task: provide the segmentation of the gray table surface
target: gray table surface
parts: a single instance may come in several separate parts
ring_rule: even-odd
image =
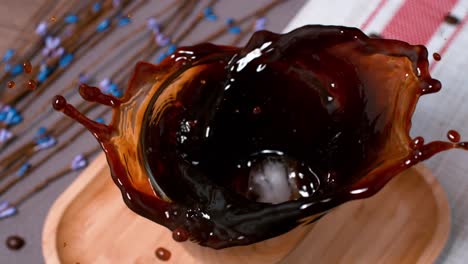
[[[0,264],[7,263],[44,263],[41,248],[41,233],[45,218],[50,207],[58,196],[65,190],[76,177],[77,173],[69,175],[50,185],[47,189],[36,195],[21,206],[19,214],[14,217],[0,221]],[[141,25],[148,16],[156,12],[157,8],[165,5],[172,0],[152,1],[133,15],[134,23],[127,28],[114,33],[77,63],[45,93],[39,97],[33,106],[25,113],[26,118],[33,113],[42,102],[50,101],[53,95],[79,73],[82,67],[94,57],[103,52],[122,34],[129,31],[137,25]],[[51,156],[47,163],[0,198],[0,200],[13,200],[58,169],[69,163],[73,156],[82,151],[86,151],[97,144],[90,134],[86,133],[59,155]],[[5,49],[12,46],[12,42],[26,21],[28,17],[45,0],[0,0],[0,33],[3,37],[0,41],[0,54],[4,53]],[[259,6],[270,1],[264,0],[249,1],[245,0],[238,0],[234,1],[220,0],[215,9],[221,20],[214,23],[205,23],[194,31],[197,31],[181,43],[187,45],[194,44],[204,36],[221,25],[226,17],[240,17]],[[267,29],[273,31],[280,32],[303,5],[306,0],[291,0],[271,11],[268,15]],[[24,237],[26,241],[25,247],[19,251],[9,251],[3,243],[7,237],[14,234]],[[61,115],[52,112],[45,124],[54,124]],[[110,64],[98,75],[102,78],[111,73],[115,68]],[[222,38],[217,43],[227,43],[228,38]],[[81,100],[75,96],[71,101],[76,103]],[[126,54],[119,54],[118,60],[124,59]],[[52,151],[46,151],[43,155],[51,155]],[[69,131],[64,137],[73,133]],[[30,139],[32,134],[27,137]]]

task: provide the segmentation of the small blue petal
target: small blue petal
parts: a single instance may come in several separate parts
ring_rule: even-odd
[[[107,90],[111,92],[115,90],[118,90],[118,88],[117,84],[113,83],[112,83],[108,86]]]
[[[206,7],[203,12],[204,12],[205,17],[206,16],[212,14],[213,14],[213,8],[211,7]]]
[[[37,131],[36,132],[36,137],[40,137],[45,135],[47,131],[47,128],[45,127],[39,127]]]
[[[72,61],[74,56],[72,55],[74,54],[68,53],[61,57],[61,59],[59,61],[59,66],[60,68],[64,68],[68,66]]]
[[[100,23],[99,24],[96,29],[99,32],[105,31],[110,25],[110,20],[108,19],[106,19]]]
[[[217,21],[218,18],[217,15],[213,14],[209,14],[211,15],[206,15],[205,18],[210,21]]]
[[[15,115],[9,123],[11,125],[16,125],[22,122],[23,121],[22,116],[18,115]]]
[[[216,21],[218,17],[214,13],[212,7],[208,7],[204,9],[203,14],[204,12],[204,17],[208,20],[212,21]]]
[[[171,46],[170,44],[167,51],[167,55],[171,55],[172,54],[177,50],[177,46],[175,44],[171,44]]]
[[[232,18],[227,18],[225,23],[227,24],[225,25],[230,25],[234,24],[235,20]]]
[[[163,54],[160,54],[156,60],[156,63],[161,63],[167,56],[167,54],[165,53],[161,53]],[[1,119],[1,112],[0,114],[0,121]]]
[[[104,118],[100,117],[99,117],[94,121],[98,122],[96,123],[105,124],[105,122]]]
[[[16,214],[17,212],[17,208],[12,206],[9,207],[5,209],[0,211],[0,219],[4,219],[12,216]]]
[[[89,80],[89,76],[85,73],[80,73],[78,79],[80,83],[85,83]]]
[[[92,7],[92,11],[95,12],[95,13],[100,11],[102,6],[100,2],[95,2],[97,3],[94,3]]]
[[[46,72],[40,72],[39,74],[38,72],[37,79],[39,83],[42,83],[46,81],[48,76],[44,73]]]
[[[13,137],[13,133],[9,130],[5,128],[1,128],[3,129],[0,129],[0,143],[3,143],[7,142]],[[0,206],[0,212],[1,210],[1,204]]]
[[[86,157],[82,154],[77,154],[73,159],[71,163],[71,169],[75,171],[83,168],[87,166],[88,165],[88,161]]]
[[[0,121],[3,122],[8,125],[14,125],[18,124],[23,121],[21,114],[14,108],[8,107],[3,109],[2,109],[0,113]]]
[[[161,33],[158,33],[156,36],[156,42],[159,46],[163,47],[168,45],[170,42],[170,38]]]
[[[10,206],[8,202],[7,201],[4,201],[0,202],[0,211],[2,211],[6,209]]]
[[[37,138],[35,141],[36,145],[37,143],[36,149],[38,150],[42,150],[50,148],[56,145],[57,141],[54,137],[50,136],[42,136],[44,137]]]
[[[37,80],[41,83],[45,81],[49,76],[52,73],[52,69],[48,67],[43,68],[40,72],[39,72],[37,76]]]
[[[131,19],[127,17],[121,17],[119,20],[117,25],[120,27],[123,26],[127,25],[131,23]]]
[[[228,29],[229,33],[234,34],[240,34],[241,32],[241,28],[237,26],[232,26]]]
[[[2,61],[5,62],[9,61],[13,56],[15,52],[13,49],[8,49],[5,53],[3,57]]]
[[[21,64],[17,64],[11,68],[10,73],[11,74],[14,76],[21,74],[23,71],[23,66]]]
[[[74,14],[69,14],[71,15],[67,15],[64,20],[66,22],[64,23],[70,24],[74,24],[78,22],[79,21],[78,16]]]
[[[38,145],[44,142],[45,141],[45,137],[42,137],[38,138],[34,140],[37,145]]]
[[[113,90],[111,94],[115,97],[117,98],[121,98],[123,95],[123,93],[119,90]]]
[[[16,173],[17,176],[20,177],[24,176],[26,172],[30,169],[31,165],[28,163],[24,163]]]

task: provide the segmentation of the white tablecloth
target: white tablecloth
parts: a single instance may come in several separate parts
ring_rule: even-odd
[[[432,64],[431,73],[433,77],[440,80],[443,84],[443,90],[438,93],[422,97],[416,110],[413,120],[412,136],[422,136],[427,140],[446,139],[445,135],[449,129],[455,129],[460,132],[464,141],[468,141],[468,35],[467,16],[468,0],[310,0],[290,23],[285,32],[306,24],[319,24],[352,26],[361,28],[366,34],[375,33],[387,38],[395,38],[407,41],[413,44],[423,44],[427,46],[430,54],[437,52],[442,55],[442,60],[435,63],[431,56],[430,60]],[[438,155],[425,162],[432,170],[447,192],[452,210],[452,227],[450,239],[438,262],[443,263],[468,263],[468,151],[453,150]],[[449,13],[460,20],[456,25],[445,22],[443,18]]]

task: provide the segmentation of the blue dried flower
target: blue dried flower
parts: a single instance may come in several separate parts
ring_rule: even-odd
[[[78,16],[74,14],[71,14],[67,15],[64,19],[65,23],[70,24],[74,24],[78,22],[79,20]]]
[[[2,59],[3,62],[8,62],[13,56],[15,52],[13,49],[8,49],[5,53]]]
[[[68,53],[66,54],[60,58],[59,62],[59,66],[60,68],[64,68],[68,66],[72,61],[74,57],[72,53]]]
[[[110,25],[110,20],[108,19],[103,20],[101,23],[99,23],[96,29],[98,32],[102,32],[108,29]]]

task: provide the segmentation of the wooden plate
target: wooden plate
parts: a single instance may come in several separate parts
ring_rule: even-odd
[[[350,202],[338,208],[319,220],[299,246],[286,258],[288,263],[433,263],[447,242],[450,226],[450,212],[446,195],[434,176],[424,166],[417,166],[398,176],[379,193],[370,199]],[[43,231],[43,253],[47,263],[101,263],[159,263],[154,253],[156,248],[162,246],[172,251],[172,256],[168,263],[204,263],[203,259],[195,259],[183,249],[182,244],[174,242],[169,231],[131,212],[124,204],[117,188],[111,179],[104,155],[98,157],[58,199],[50,210]]]

